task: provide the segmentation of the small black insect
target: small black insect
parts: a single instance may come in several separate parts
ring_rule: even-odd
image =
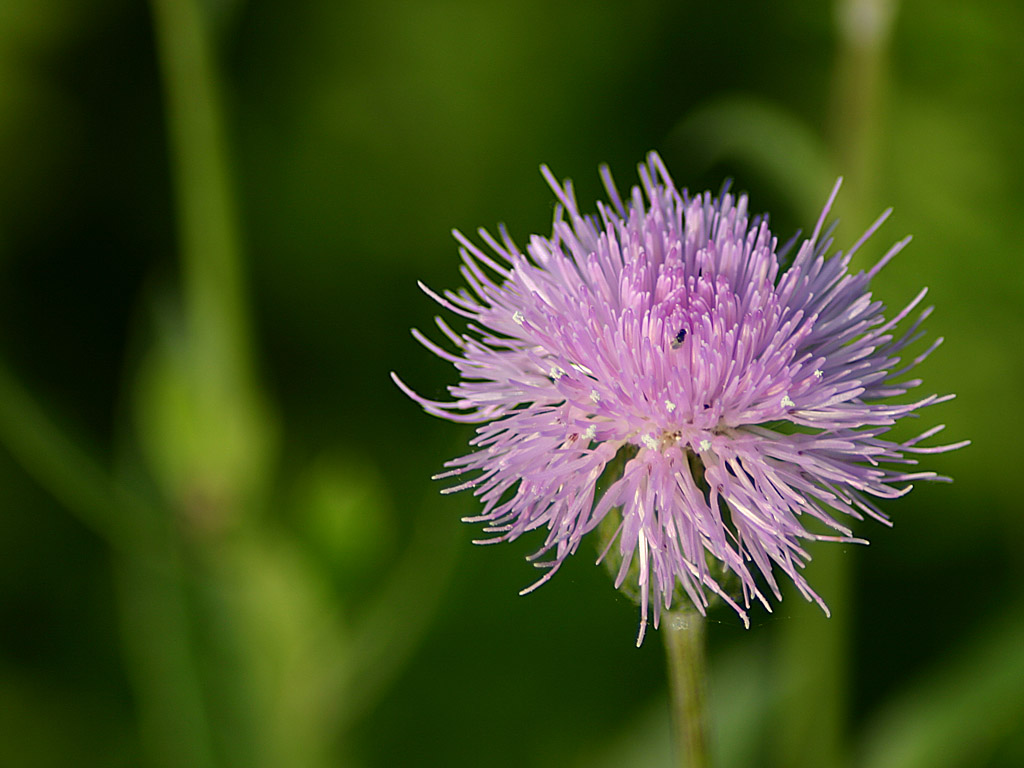
[[[671,344],[671,348],[675,349],[682,345],[682,344],[685,339],[687,332],[685,328],[681,328],[675,336]]]

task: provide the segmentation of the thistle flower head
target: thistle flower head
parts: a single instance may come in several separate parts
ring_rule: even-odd
[[[904,376],[939,344],[940,339],[907,363],[900,360],[931,308],[922,310],[903,332],[896,328],[920,306],[925,290],[889,320],[869,291],[870,280],[910,239],[895,244],[869,272],[849,273],[850,258],[888,215],[883,215],[847,253],[827,257],[832,240],[822,228],[839,186],[838,182],[811,235],[796,248],[778,246],[765,218],[749,215],[746,195],[691,195],[675,187],[660,158],[651,153],[628,200],[621,199],[606,168],[601,170],[610,200],[593,215],[581,215],[570,183],[560,184],[546,167],[541,169],[559,202],[551,238],[534,235],[522,251],[502,229],[499,240],[481,229],[487,253],[457,231],[467,289],[427,294],[468,323],[465,334],[436,319],[453,352],[414,332],[424,346],[456,367],[461,377],[448,403],[426,399],[393,378],[426,411],[442,418],[479,424],[468,455],[447,462],[442,478],[459,478],[449,492],[470,488],[484,506],[470,521],[485,523],[491,541],[509,541],[537,528],[547,532],[534,562],[546,572],[526,593],[546,581],[604,520],[615,521],[611,541],[620,562],[615,587],[634,580],[641,607],[640,643],[650,614],[657,627],[661,609],[688,599],[702,614],[716,594],[746,621],[750,604],[781,597],[775,573],[784,572],[807,598],[827,607],[803,577],[807,540],[860,541],[836,516],[887,520],[872,499],[902,496],[915,479],[946,479],[914,468],[917,456],[960,446],[921,447],[941,426],[900,443],[885,437],[897,420],[949,398],[934,395],[893,404],[921,382]]]

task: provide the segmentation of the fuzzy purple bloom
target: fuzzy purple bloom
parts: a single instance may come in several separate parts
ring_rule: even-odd
[[[466,521],[486,523],[492,541],[509,541],[532,529],[548,529],[543,547],[532,559],[548,572],[524,593],[545,582],[614,509],[621,519],[614,537],[622,560],[615,587],[635,577],[641,605],[640,644],[652,606],[654,626],[682,589],[702,614],[715,594],[748,621],[746,611],[755,598],[771,610],[763,585],[781,599],[774,570],[782,570],[806,597],[826,606],[800,573],[809,556],[801,544],[808,539],[861,543],[832,513],[888,521],[871,498],[894,498],[909,492],[912,479],[943,480],[933,472],[908,471],[916,455],[950,450],[964,444],[922,447],[941,425],[902,443],[884,439],[892,425],[922,408],[951,398],[932,395],[902,405],[889,402],[921,384],[902,377],[940,344],[941,338],[901,367],[902,350],[920,337],[925,308],[902,334],[895,329],[924,300],[925,289],[889,321],[868,290],[871,279],[911,238],[896,243],[869,272],[849,273],[850,258],[889,214],[884,214],[847,253],[825,257],[833,241],[822,228],[839,186],[832,193],[810,238],[801,243],[788,268],[764,217],[749,217],[747,196],[689,195],[676,189],[660,158],[652,152],[628,201],[622,201],[606,168],[601,169],[611,205],[598,204],[597,217],[580,214],[570,182],[561,186],[546,167],[541,170],[559,200],[551,239],[534,235],[524,253],[502,229],[500,242],[482,229],[479,235],[497,257],[486,253],[457,231],[465,279],[471,289],[438,295],[421,285],[441,306],[468,319],[468,333],[457,333],[440,317],[436,324],[457,350],[450,353],[414,329],[415,339],[457,368],[463,380],[449,389],[454,402],[428,401],[392,375],[402,390],[431,414],[455,421],[479,423],[469,455],[448,462],[441,477],[470,476],[447,492],[469,489],[483,501],[482,513]],[[808,531],[802,521],[817,520],[830,535]],[[739,585],[733,593],[722,584],[730,571]]]

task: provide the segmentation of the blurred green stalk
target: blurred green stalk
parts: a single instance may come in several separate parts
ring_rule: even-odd
[[[247,303],[245,298],[236,210],[230,180],[218,83],[212,58],[209,29],[197,0],[151,0],[163,81],[172,157],[172,169],[176,190],[186,318],[192,342],[198,345],[200,360],[221,375],[220,386],[229,387],[252,378],[252,357]]]
[[[883,100],[887,69],[887,57],[891,34],[898,8],[898,0],[838,0],[835,9],[839,45],[834,76],[828,128],[833,160],[844,177],[843,210],[847,212],[847,223],[857,237],[877,214],[873,209],[877,195],[879,149],[884,129],[884,109]]]
[[[155,343],[144,359],[136,390],[141,446],[167,503],[160,529],[170,568],[156,572],[130,560],[120,563],[118,584],[126,659],[137,693],[144,753],[153,765],[191,767],[245,762],[248,745],[238,741],[231,724],[214,720],[218,704],[236,695],[234,679],[223,680],[203,662],[211,629],[201,608],[203,593],[218,589],[204,565],[208,548],[222,543],[217,537],[246,516],[242,509],[253,502],[252,485],[264,480],[269,435],[256,384],[235,207],[231,188],[219,92],[208,21],[198,0],[152,0],[152,14],[163,83],[177,217],[182,279],[182,324],[158,327]]]
[[[808,579],[835,609],[830,618],[821,617],[819,607],[804,602],[793,588],[789,590],[790,616],[782,631],[780,660],[784,707],[778,730],[778,765],[814,765],[818,768],[841,768],[849,764],[847,724],[852,616],[853,607],[851,570],[853,565],[848,548],[831,545],[816,548]],[[849,223],[860,229],[866,223],[873,189],[882,122],[881,89],[885,75],[885,56],[896,9],[895,0],[839,0],[835,8],[838,36],[838,50],[831,109],[831,140],[833,160],[844,176],[843,205],[847,222],[844,232],[850,233]]]
[[[237,214],[232,186],[219,85],[208,19],[199,0],[151,0],[163,81],[177,210],[182,280],[182,321],[165,323],[149,356],[144,360],[137,392],[142,444],[157,477],[177,509],[201,536],[223,532],[252,513],[251,507],[262,498],[274,450],[275,425],[257,379]]]

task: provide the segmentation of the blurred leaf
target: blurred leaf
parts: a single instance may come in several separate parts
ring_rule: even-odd
[[[1021,605],[1009,605],[999,618],[974,638],[969,647],[960,649],[953,658],[944,659],[910,689],[875,715],[867,729],[863,760],[859,763],[865,768],[954,768],[979,765],[1000,746],[1012,740],[1021,741],[1020,725],[1024,720],[1024,613]]]
[[[672,742],[669,711],[670,705],[667,698],[659,696],[654,699],[642,710],[632,713],[626,718],[622,728],[600,744],[581,750],[582,756],[573,763],[574,768],[619,768],[623,766],[643,766],[647,768],[671,768],[676,765]],[[729,768],[729,763],[722,763],[722,768]]]
[[[712,764],[720,768],[752,768],[767,764],[765,755],[772,722],[772,713],[778,708],[780,696],[776,670],[772,669],[767,644],[755,636],[747,635],[741,643],[720,654],[710,649],[711,661],[709,695]],[[627,718],[622,727],[601,744],[581,751],[581,757],[575,764],[582,768],[615,768],[619,766],[669,767],[675,765],[672,744],[668,699],[659,695],[640,711]],[[662,642],[661,637],[651,637],[652,641]]]
[[[202,570],[204,589],[199,614],[206,627],[205,671],[212,701],[211,717],[217,724],[224,765],[311,768],[336,764],[332,757],[343,728],[338,718],[338,703],[350,695],[338,670],[347,666],[348,631],[337,595],[317,563],[283,532],[266,526],[258,533],[238,536],[207,559]]]
[[[777,664],[773,665],[768,646],[763,637],[745,636],[741,642],[719,658],[713,658],[711,670],[711,710],[715,764],[721,768],[750,768],[766,765],[766,745],[770,743],[773,713],[777,711],[781,697]]]
[[[154,533],[152,525],[159,515],[146,501],[112,479],[108,471],[98,463],[94,453],[79,446],[54,421],[4,366],[0,363],[0,442],[31,477],[93,532],[102,537],[121,555],[150,558]]]
[[[673,130],[666,142],[666,149],[700,159],[707,168],[725,158],[747,165],[773,183],[776,190],[794,211],[813,222],[825,201],[828,190],[838,175],[834,170],[826,148],[819,136],[800,120],[782,107],[754,96],[731,95],[716,98],[689,113]]]
[[[454,546],[459,539],[457,525],[437,524],[432,515],[437,492],[432,491],[420,508],[411,541],[391,569],[385,573],[377,590],[372,594],[369,604],[354,621],[352,641],[345,671],[346,696],[338,702],[341,722],[349,723],[364,713],[393,681],[412,655],[435,612],[461,550]]]

